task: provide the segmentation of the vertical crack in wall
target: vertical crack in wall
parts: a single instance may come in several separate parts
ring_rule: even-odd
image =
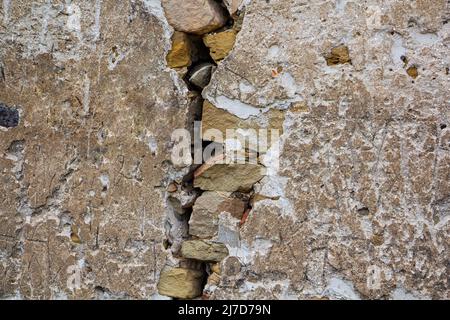
[[[165,226],[166,234],[164,246],[168,253],[166,264],[161,272],[158,287],[159,293],[174,298],[188,299],[200,297],[207,298],[204,289],[207,283],[218,284],[220,280],[220,269],[219,264],[228,254],[228,249],[221,241],[220,230],[213,231],[205,236],[205,229],[217,229],[220,217],[220,210],[231,211],[238,215],[238,226],[244,223],[251,207],[250,203],[253,196],[253,186],[242,192],[216,193],[194,185],[194,180],[205,165],[194,165],[180,170],[170,164],[169,174],[165,182],[167,210]],[[198,106],[191,109],[191,122],[188,126],[194,134],[200,135],[199,139],[202,141],[202,152],[216,143],[201,140],[202,130],[192,130],[194,122],[202,120],[203,106],[205,102],[201,96],[202,91],[209,83],[218,63],[226,57],[233,48],[237,33],[240,31],[244,12],[236,9],[229,14],[229,4],[212,0],[180,4],[176,1],[164,0],[162,2],[167,20],[175,30],[171,38],[172,46],[167,56],[167,65],[177,72],[179,78],[183,79],[189,91],[188,96],[199,97]],[[207,218],[211,220],[209,224],[191,218],[195,207],[196,211],[216,207]],[[202,10],[206,12],[199,12],[199,17],[186,16],[184,21],[174,21],[173,16],[180,18],[180,11],[185,15],[192,13],[192,9]],[[212,15],[204,24],[201,31],[193,30],[202,23],[200,15]],[[192,159],[196,157],[193,143],[192,148]],[[189,27],[193,28],[189,33]]]

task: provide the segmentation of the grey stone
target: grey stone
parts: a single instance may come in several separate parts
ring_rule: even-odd
[[[204,63],[198,65],[193,68],[189,76],[189,82],[202,89],[207,86],[211,78],[211,75],[215,67],[213,64],[209,63]]]

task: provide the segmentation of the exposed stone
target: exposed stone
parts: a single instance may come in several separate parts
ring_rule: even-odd
[[[201,295],[202,291],[203,272],[197,270],[178,268],[165,267],[161,272],[158,285],[158,290],[161,295],[182,299],[192,299],[197,297]]]
[[[214,264],[210,264],[211,271],[215,273],[220,275],[221,274],[221,270],[220,263],[212,263]]]
[[[331,51],[326,57],[327,64],[330,66],[334,65],[341,64],[351,63],[351,60],[349,50],[347,46],[342,45],[331,49]]]
[[[237,13],[243,2],[243,0],[225,0],[223,1],[229,12],[231,16],[235,17]]]
[[[182,243],[181,253],[184,258],[191,259],[208,262],[219,262],[223,260],[229,254],[227,248],[224,244],[220,243],[202,240],[189,240]]]
[[[230,52],[233,48],[236,40],[236,31],[232,29],[224,31],[215,33],[208,34],[203,37],[205,45],[210,49],[210,54],[213,59],[218,62],[224,59]]]
[[[173,193],[177,191],[178,189],[177,185],[175,183],[171,183],[167,188],[167,190],[169,193]]]
[[[78,228],[77,228],[73,226],[72,225],[72,229],[70,237],[72,242],[77,244],[81,244],[81,240],[78,234],[77,235],[78,231]]]
[[[203,63],[194,67],[191,72],[189,76],[189,82],[198,87],[203,89],[203,88],[207,86],[210,81],[212,72],[215,67],[213,64],[209,63]]]
[[[189,224],[189,233],[192,235],[202,239],[211,238],[217,235],[218,229],[219,215],[226,212],[231,214],[234,216],[242,216],[245,209],[245,204],[242,200],[231,197],[231,193],[227,192],[205,192],[196,200]]]
[[[178,186],[177,190],[176,190],[171,193],[170,192],[169,200],[172,199],[171,201],[177,201],[180,207],[183,209],[191,208],[194,204],[196,200],[200,195],[201,193],[199,190],[195,189],[191,186]]]
[[[226,213],[219,216],[219,223],[217,241],[223,243],[231,248],[239,248],[240,244],[240,222],[241,218],[234,217],[227,213]]]
[[[227,21],[227,18],[224,10],[217,1],[211,0],[192,0],[188,1],[182,0],[162,0],[162,5],[164,9],[166,17],[169,23],[175,30],[200,35],[213,31],[225,25]]]
[[[406,70],[408,75],[412,78],[415,79],[419,76],[418,70],[416,66],[412,66],[410,67]]]
[[[174,68],[179,68],[188,67],[192,64],[193,60],[193,53],[194,49],[191,40],[188,35],[182,32],[175,31],[172,37],[172,47],[167,56],[167,63],[169,67]]]
[[[253,148],[262,146],[257,143],[259,133],[259,129],[268,129],[267,142],[267,148],[270,148],[271,145],[278,140],[272,139],[272,135],[271,130],[277,130],[278,135],[281,136],[283,132],[283,125],[285,118],[285,112],[274,108],[258,118],[253,117],[248,119],[242,119],[222,109],[216,107],[208,101],[206,99],[203,104],[202,131],[203,139],[208,141],[212,140],[222,144],[227,137],[227,129],[235,129],[236,139],[247,143],[247,148]],[[223,136],[213,136],[207,135],[208,131],[213,132],[210,130],[218,130]],[[256,135],[255,139],[249,138],[249,134],[246,134],[246,130],[255,130]],[[265,153],[260,147],[259,153]]]
[[[227,164],[223,163],[223,158],[214,158],[197,169],[194,175],[194,186],[203,190],[235,192],[235,191],[244,192],[249,192],[255,183],[262,179],[265,174],[265,168],[258,164],[245,164],[233,163]]]

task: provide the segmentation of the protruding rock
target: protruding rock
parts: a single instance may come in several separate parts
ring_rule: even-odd
[[[172,204],[177,203],[183,209],[192,208],[196,200],[200,195],[200,191],[195,189],[191,186],[178,186],[176,190],[170,193],[169,200]]]
[[[189,224],[189,233],[192,235],[202,239],[211,238],[217,235],[218,229],[219,215],[222,213],[227,212],[231,214],[232,216],[241,217],[245,209],[245,204],[242,200],[231,197],[231,193],[227,192],[205,192],[199,197],[195,203]]]
[[[259,129],[278,130],[280,136],[283,132],[283,124],[285,117],[285,111],[276,109],[272,109],[259,117],[264,119],[264,125],[254,119],[242,119],[234,115],[223,109],[218,108],[209,102],[206,99],[203,103],[203,109],[202,126],[203,140],[211,141],[211,137],[205,134],[209,130],[213,129],[218,130],[222,133],[222,138],[220,137],[214,136],[214,142],[223,143],[226,136],[226,129],[237,129],[236,132],[238,138],[243,140],[247,138],[250,142],[254,142],[256,148],[257,136],[254,141],[251,140],[248,134],[240,135],[240,130],[244,130],[253,129],[258,131]],[[272,140],[271,131],[268,134],[268,148],[272,143],[271,138]],[[259,148],[258,148],[261,153],[265,152]],[[250,146],[247,148],[251,149],[251,144]]]
[[[211,273],[213,274],[209,275],[207,282],[208,285],[219,285],[220,281],[220,275],[219,275],[216,273]]]
[[[244,164],[236,163],[224,163],[223,158],[217,157],[212,159],[200,167],[194,174],[194,186],[203,190],[211,190],[233,192],[237,191],[242,192],[249,192],[255,183],[261,180],[264,176],[266,171],[264,167],[258,164],[252,164],[248,163]]]
[[[236,40],[236,31],[231,29],[232,30],[227,30],[222,32],[214,33],[206,35],[203,39],[205,44],[210,50],[210,54],[213,59],[217,62],[225,58],[233,48]]]
[[[169,67],[174,68],[180,68],[189,67],[192,63],[193,47],[190,39],[188,35],[182,32],[175,31],[172,37],[172,47],[167,56],[167,63]]]
[[[211,77],[211,75],[215,66],[211,63],[203,63],[196,66],[194,67],[189,76],[189,82],[198,87],[203,89],[203,88],[207,86],[210,81]]]
[[[164,9],[166,18],[171,26],[178,31],[200,35],[216,30],[226,24],[227,20],[226,12],[217,1],[211,0],[162,0],[162,5]]]
[[[202,290],[203,272],[198,270],[187,269],[181,268],[175,268],[167,267],[162,270],[160,277],[158,285],[158,290],[161,295],[182,299],[191,299],[199,296],[202,294]]]
[[[185,258],[208,262],[219,262],[229,255],[227,247],[223,244],[209,241],[199,240],[191,240],[189,241],[185,241],[182,245],[181,251],[181,255]]]
[[[410,67],[406,70],[408,75],[412,78],[415,79],[419,76],[418,70],[416,66],[412,66]]]
[[[223,262],[223,264],[222,273],[227,276],[232,276],[238,274],[241,270],[242,267],[240,262],[238,258],[233,256],[229,257]]]
[[[331,49],[331,51],[326,57],[327,64],[330,66],[335,65],[349,63],[351,63],[351,60],[349,50],[347,46],[342,45]]]

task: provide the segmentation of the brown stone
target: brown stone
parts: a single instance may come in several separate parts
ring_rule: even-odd
[[[203,106],[202,128],[203,140],[213,141],[221,143],[225,141],[227,129],[256,130],[257,135],[259,129],[265,129],[269,130],[268,137],[268,147],[270,147],[273,143],[270,130],[278,130],[279,135],[281,136],[283,132],[283,125],[285,117],[285,112],[277,109],[272,109],[263,115],[267,121],[265,121],[266,125],[263,125],[254,118],[242,119],[222,109],[216,107],[205,99]],[[217,136],[211,137],[205,133],[211,130],[218,130],[222,136],[216,137]],[[236,137],[241,141],[245,141],[247,137],[236,132]],[[251,149],[252,145],[247,145],[246,147]],[[258,144],[253,146],[258,148]],[[257,150],[263,153],[262,150]]]
[[[342,45],[331,49],[331,51],[326,57],[327,64],[330,66],[335,65],[341,64],[350,63],[351,61],[349,50],[347,46]]]
[[[172,47],[167,56],[167,63],[169,67],[174,68],[178,68],[189,67],[192,63],[193,49],[191,41],[188,35],[182,32],[175,31],[172,37]]]
[[[226,30],[226,31],[215,33],[205,35],[203,39],[205,44],[210,50],[210,54],[213,59],[217,62],[224,59],[229,53],[233,49],[236,39],[236,30]]]
[[[161,295],[182,299],[190,299],[195,298],[201,295],[202,291],[203,271],[181,268],[176,268],[166,267],[161,271],[160,278],[158,285],[158,290]]]
[[[195,203],[189,224],[189,233],[192,235],[202,239],[211,238],[217,235],[219,215],[222,213],[227,212],[236,217],[241,217],[245,209],[245,202],[239,199],[232,198],[230,192],[221,192],[209,191],[202,194]]]
[[[225,25],[227,21],[225,10],[220,5],[217,1],[211,0],[192,0],[188,1],[184,0],[162,0],[162,5],[164,9],[166,18],[171,26],[178,31],[200,35],[213,31]]]
[[[240,272],[242,267],[240,262],[238,258],[233,256],[229,257],[223,262],[223,271],[224,275],[229,276],[233,276],[239,273]]]
[[[181,250],[181,254],[184,258],[191,259],[208,262],[219,262],[229,255],[227,247],[224,244],[220,243],[202,240],[191,240],[183,242]]]
[[[412,78],[415,79],[419,76],[419,74],[418,70],[416,66],[412,66],[410,67],[406,70],[408,75]]]
[[[225,0],[223,1],[228,10],[230,14],[230,15],[234,17],[238,11],[239,8],[242,4],[243,0]]]
[[[169,193],[173,193],[177,191],[178,189],[177,185],[175,183],[171,183],[167,188],[167,190]]]
[[[219,285],[220,281],[220,275],[216,273],[211,273],[213,274],[209,275],[207,282],[210,285]]]
[[[264,167],[258,164],[254,164],[246,163],[247,164],[231,163],[229,164],[223,163],[223,157],[217,157],[212,159],[200,167],[194,174],[194,186],[203,190],[235,192],[235,191],[244,192],[249,192],[255,183],[261,180],[264,176],[266,171]]]
[[[221,273],[221,268],[219,263],[212,263],[214,264],[210,264],[211,271],[220,275]]]

